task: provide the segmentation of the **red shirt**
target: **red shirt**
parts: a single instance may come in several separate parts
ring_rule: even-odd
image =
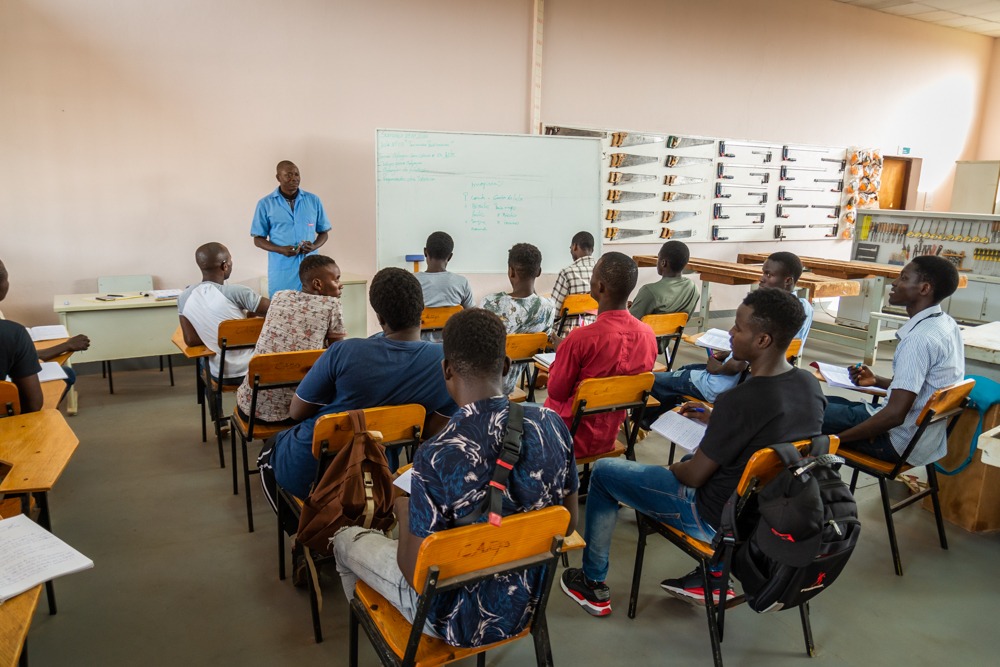
[[[657,354],[656,340],[651,327],[634,317],[626,310],[600,312],[595,323],[573,330],[559,346],[555,360],[549,370],[548,396],[544,405],[559,413],[568,427],[572,425],[572,399],[580,383],[587,378],[640,374],[651,370]],[[581,421],[574,439],[574,450],[577,457],[589,456],[611,450],[617,433],[626,416],[625,410],[586,417]]]

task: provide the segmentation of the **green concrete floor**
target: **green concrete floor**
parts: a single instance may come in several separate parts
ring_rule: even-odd
[[[326,642],[313,643],[307,593],[276,577],[276,525],[254,481],[256,533],[247,534],[244,497],[232,495],[230,469],[220,470],[215,444],[201,444],[192,366],[179,366],[176,387],[170,388],[166,375],[153,370],[116,371],[113,397],[98,374],[80,376],[80,413],[68,419],[82,443],[50,497],[54,531],[95,561],[95,569],[56,581],[59,615],[50,616],[43,596],[29,636],[30,663],[35,667],[54,665],[346,665],[347,606],[334,572],[324,575],[325,606],[322,615]],[[906,577],[894,577],[876,487],[867,479],[858,494],[864,530],[854,557],[837,583],[813,602],[812,620],[818,655],[811,661],[805,656],[797,612],[758,615],[741,606],[728,615],[723,653],[728,665],[994,665],[999,646],[1000,536],[973,535],[949,524],[949,551],[939,549],[932,515],[917,506],[896,515]],[[712,664],[704,611],[668,596],[657,585],[661,579],[690,571],[693,562],[660,538],[652,538],[647,550],[637,619],[629,620],[626,611],[636,539],[633,513],[622,510],[611,554],[612,616],[596,620],[555,589],[548,611],[555,663],[563,665]],[[531,642],[523,642],[489,653],[488,664],[533,665]],[[665,463],[667,443],[653,434],[637,447],[640,461]],[[805,359],[842,360],[854,356],[819,344],[808,346]],[[375,655],[362,637],[362,665],[376,665]],[[689,348],[681,354],[681,363],[701,360],[702,354]]]

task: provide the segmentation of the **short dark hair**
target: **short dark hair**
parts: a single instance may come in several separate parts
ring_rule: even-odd
[[[637,283],[638,271],[637,263],[628,256],[619,252],[609,252],[602,256],[594,270],[599,280],[609,287],[612,295],[616,298],[627,298]]]
[[[425,247],[429,259],[447,260],[454,250],[454,242],[451,236],[445,232],[437,231],[428,236]]]
[[[595,243],[593,235],[590,233],[582,230],[573,236],[571,243],[578,246],[582,249],[586,250],[593,251]]]
[[[799,257],[793,253],[785,251],[772,253],[767,259],[782,266],[785,275],[792,277],[796,283],[800,279],[803,272],[803,266]]]
[[[802,326],[806,317],[804,309],[798,297],[787,291],[777,288],[764,287],[750,292],[743,300],[743,305],[752,308],[751,322],[759,332],[768,333],[781,350],[785,350]]]
[[[300,282],[304,285],[312,279],[314,272],[326,267],[332,266],[336,266],[336,262],[330,257],[318,254],[313,254],[305,257],[300,264],[298,273]]]
[[[687,246],[682,241],[671,240],[664,243],[661,247],[658,254],[659,259],[665,259],[669,268],[673,272],[680,272],[687,264],[690,257],[690,252]]]
[[[423,296],[420,284],[414,275],[400,268],[391,267],[383,269],[376,273],[371,282],[369,298],[372,307],[391,329],[395,331],[419,326],[423,309]]]
[[[934,302],[937,303],[950,296],[957,290],[959,282],[959,274],[954,264],[945,258],[932,255],[922,255],[914,258],[911,263],[915,265],[920,280],[930,283],[932,287]]]
[[[525,278],[531,278],[538,277],[541,272],[542,255],[540,251],[536,246],[526,243],[517,243],[509,250],[508,259],[508,265],[515,270],[518,275]]]
[[[462,311],[449,318],[443,330],[443,349],[444,357],[454,368],[459,375],[483,378],[498,378],[502,376],[506,352],[506,328],[498,316],[491,312],[480,308],[470,308]]]

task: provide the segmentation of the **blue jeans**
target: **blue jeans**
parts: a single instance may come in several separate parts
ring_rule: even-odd
[[[585,537],[587,544],[583,556],[583,570],[586,577],[593,581],[604,581],[607,575],[610,546],[619,510],[619,502],[681,530],[697,539],[710,542],[716,533],[715,529],[700,518],[695,503],[695,489],[680,484],[674,474],[665,467],[638,463],[622,459],[601,459],[594,464],[586,506]]]
[[[866,403],[853,401],[837,396],[829,396],[821,430],[823,434],[838,434],[867,420],[871,417]],[[886,462],[896,463],[901,459],[892,444],[888,432],[876,436],[869,441],[863,440],[840,443],[850,449]]]
[[[693,364],[685,366],[679,370],[656,373],[654,375],[654,383],[651,394],[659,401],[666,404],[685,395],[692,396],[704,401],[704,397],[700,391],[690,380],[691,372],[695,370],[703,370],[707,367],[703,364]]]

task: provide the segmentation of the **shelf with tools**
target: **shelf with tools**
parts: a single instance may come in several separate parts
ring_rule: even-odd
[[[556,126],[544,127],[549,135],[597,137],[603,141],[603,243],[652,243],[671,238],[694,242],[736,242],[839,239],[844,225],[853,223],[852,200],[845,188],[848,161],[846,149],[704,137]]]
[[[1000,319],[1000,215],[870,209],[858,211],[857,233],[852,257],[857,260],[902,265],[919,255],[935,255],[950,259],[968,278],[968,287],[959,290],[942,305],[957,320],[968,323],[986,322]]]

